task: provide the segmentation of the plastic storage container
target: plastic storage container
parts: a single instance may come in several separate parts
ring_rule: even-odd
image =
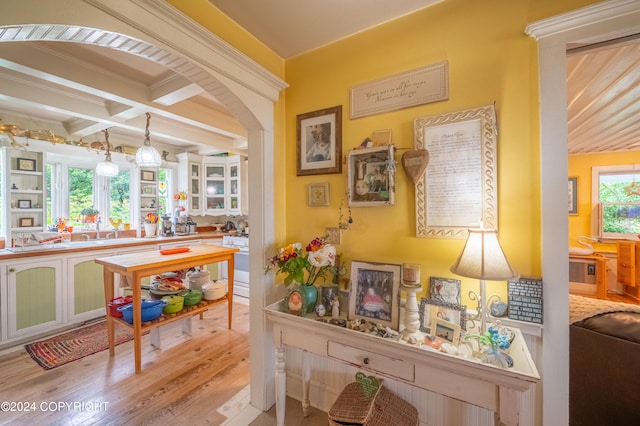
[[[118,308],[128,304],[131,304],[133,300],[132,296],[127,296],[123,297],[118,297],[111,300],[108,304],[110,316],[120,318],[124,315],[118,309]]]

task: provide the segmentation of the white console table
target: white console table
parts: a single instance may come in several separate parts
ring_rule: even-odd
[[[533,398],[534,392],[525,393],[541,379],[519,330],[515,329],[516,336],[512,344],[510,354],[514,360],[514,368],[504,369],[469,359],[419,347],[402,341],[391,340],[333,325],[316,321],[313,313],[308,318],[292,315],[281,311],[282,301],[265,308],[267,318],[273,322],[273,337],[276,350],[276,369],[275,376],[277,425],[285,425],[286,376],[285,345],[303,349],[303,361],[302,370],[303,388],[302,409],[306,417],[309,406],[310,363],[307,355],[311,353],[331,358],[366,370],[373,374],[391,378],[408,384],[488,409],[496,413],[497,419],[506,425],[533,425],[534,419],[521,419],[519,415],[523,398]]]

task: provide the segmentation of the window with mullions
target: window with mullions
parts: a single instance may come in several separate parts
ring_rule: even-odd
[[[594,188],[592,202],[598,207],[597,212],[598,217],[597,224],[597,235],[604,239],[636,238],[640,231],[640,173],[636,173],[634,164],[633,165],[615,166],[594,167],[592,173]]]

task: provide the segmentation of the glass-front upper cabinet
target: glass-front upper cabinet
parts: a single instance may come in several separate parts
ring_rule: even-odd
[[[203,211],[203,196],[202,157],[201,155],[190,153],[178,153],[176,156],[179,162],[178,173],[178,192],[186,191],[187,199],[185,205],[188,215],[201,215]]]
[[[224,162],[221,164],[204,164],[205,174],[205,183],[206,193],[205,212],[213,214],[221,214],[225,212],[227,207],[225,203],[226,199],[226,192],[225,188],[226,176],[226,168]]]

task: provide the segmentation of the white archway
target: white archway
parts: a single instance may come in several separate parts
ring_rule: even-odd
[[[286,83],[238,51],[223,40],[203,29],[166,3],[149,0],[80,0],[55,1],[23,0],[5,5],[0,20],[0,42],[44,41],[82,43],[106,47],[149,59],[177,72],[210,93],[226,106],[248,130],[249,154],[251,165],[249,169],[249,202],[251,206],[251,247],[250,272],[252,277],[250,346],[259,350],[251,350],[251,402],[257,409],[264,410],[274,404],[273,383],[265,381],[274,368],[272,344],[262,310],[266,303],[267,294],[263,269],[263,255],[265,247],[273,244],[273,225],[274,221],[273,190],[274,105]]]
[[[640,32],[640,3],[635,0],[613,0],[603,2],[561,15],[530,24],[524,32],[538,39],[540,96],[541,196],[542,228],[542,260],[544,287],[544,322],[542,363],[543,395],[543,424],[569,424],[569,376],[568,271],[568,226],[565,185],[568,176],[567,153],[566,50],[567,44],[573,42],[594,43]]]

